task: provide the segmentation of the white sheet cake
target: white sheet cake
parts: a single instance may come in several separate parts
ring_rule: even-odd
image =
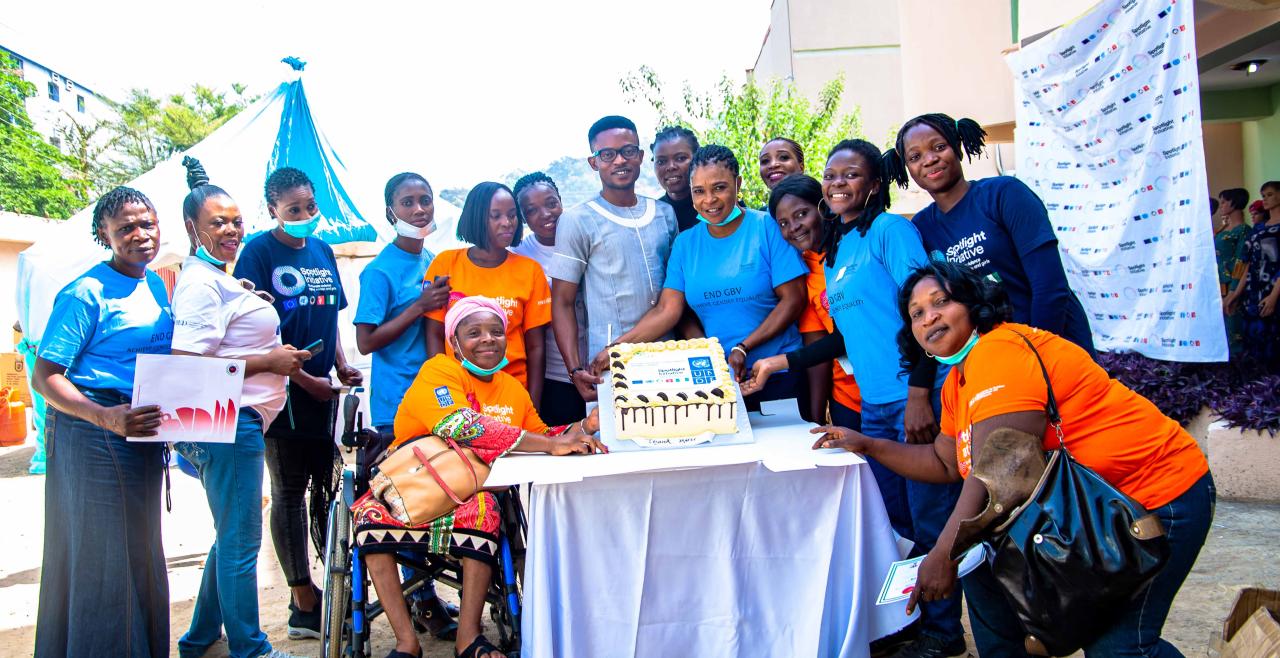
[[[619,344],[609,348],[616,434],[619,439],[649,439],[687,437],[705,434],[733,434],[737,432],[736,409],[737,391],[722,347],[716,338],[632,344]]]

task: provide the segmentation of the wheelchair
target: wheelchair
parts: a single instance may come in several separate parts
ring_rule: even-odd
[[[355,545],[351,506],[368,488],[370,462],[390,444],[389,438],[365,427],[359,398],[353,392],[344,399],[341,444],[347,453],[356,452],[357,464],[344,464],[339,491],[330,507],[324,558],[325,585],[323,590],[321,631],[322,655],[326,658],[368,658],[371,650],[370,630],[372,621],[384,612],[381,603],[370,598],[374,590],[366,569],[361,549]],[[501,511],[501,529],[499,541],[499,565],[486,594],[486,600],[498,637],[496,645],[513,658],[518,658],[521,641],[521,592],[527,525],[517,486],[496,493]],[[446,555],[416,554],[412,558],[397,552],[394,557],[398,565],[410,568],[414,575],[401,585],[406,598],[423,587],[429,579],[457,590],[461,590],[461,568],[457,561]]]

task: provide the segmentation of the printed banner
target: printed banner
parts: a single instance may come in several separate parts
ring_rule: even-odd
[[[1135,351],[1157,359],[1194,362],[1225,361],[1228,355],[1208,208],[1192,0],[1103,0],[1084,16],[1006,57],[1014,76],[1017,101],[1017,175],[1044,200],[1059,240],[1069,282],[1086,309],[1097,348],[1108,351]]]
[[[136,361],[132,406],[159,405],[165,416],[157,437],[128,437],[128,441],[147,442],[177,442],[181,441],[227,443],[234,443],[245,368],[244,360],[196,356],[139,354]]]

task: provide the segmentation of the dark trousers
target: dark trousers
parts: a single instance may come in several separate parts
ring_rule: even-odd
[[[573,384],[548,378],[544,380],[540,405],[538,410],[541,418],[547,425],[552,427],[569,424],[583,419],[586,414],[585,403]]]
[[[833,399],[829,403],[829,412],[832,424],[842,427],[848,428],[860,432],[862,428],[862,417],[861,413],[843,405]]]
[[[269,521],[273,544],[287,583],[291,588],[311,583],[307,544],[311,519],[311,536],[322,546],[329,504],[332,498],[338,453],[331,437],[320,434],[314,438],[278,437],[268,434],[265,438],[265,454],[267,469],[270,475],[272,500]],[[308,487],[311,487],[311,510],[308,516]]]
[[[45,483],[44,542],[34,654],[39,657],[107,656],[161,658],[169,655],[169,593],[161,533],[161,505],[164,444],[130,442],[89,422],[49,407],[46,419],[47,474]],[[85,390],[87,397],[106,407],[128,402],[119,392]]]
[[[1170,559],[1148,587],[1103,636],[1084,649],[1088,657],[1181,657],[1183,653],[1159,637],[1174,598],[1191,570],[1204,543],[1214,514],[1216,492],[1211,474],[1205,474],[1200,480],[1172,502],[1155,510],[1165,527],[1171,550]],[[983,658],[1004,658],[1029,656],[1023,649],[1023,630],[988,565],[983,564],[962,579],[963,590],[968,602],[973,637],[979,653]]]
[[[767,401],[791,399],[797,399],[797,404],[803,393],[807,393],[808,382],[803,373],[791,370],[773,374],[762,389],[753,394],[744,397],[744,403],[748,411],[760,411],[761,403]]]

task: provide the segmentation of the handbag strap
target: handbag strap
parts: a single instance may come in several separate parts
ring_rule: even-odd
[[[1062,420],[1047,369],[1038,351],[1025,335],[1016,331],[1012,332],[1017,334],[1032,352],[1037,361],[1046,385],[1047,396],[1045,406],[1045,412],[1050,423],[1055,429],[1060,449],[1065,449],[1064,435],[1061,424]]]
[[[433,478],[450,499],[457,505],[461,505],[466,502],[460,499],[439,474],[427,458],[417,446],[413,446],[412,451],[419,461],[431,474]],[[453,440],[445,438],[445,442],[458,456],[467,467],[478,490],[479,486],[478,477],[471,462]]]

